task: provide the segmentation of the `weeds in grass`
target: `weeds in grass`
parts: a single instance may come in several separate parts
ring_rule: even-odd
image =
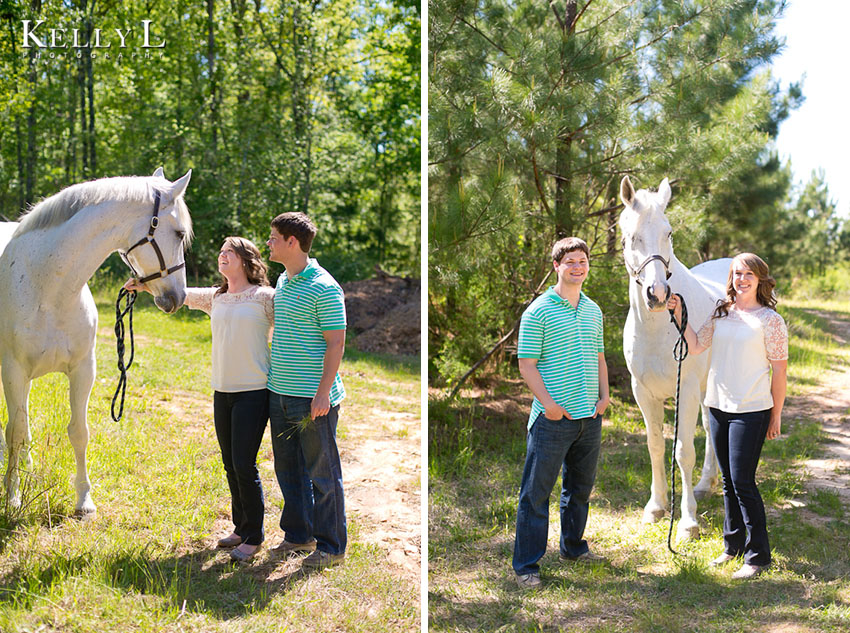
[[[360,546],[360,517],[349,517],[350,545],[344,567],[308,577],[296,575],[297,562],[278,560],[265,552],[255,566],[235,566],[226,555],[209,548],[210,536],[230,512],[230,498],[213,427],[209,367],[209,318],[182,311],[168,317],[143,300],[136,304],[136,359],[130,373],[124,419],[116,423],[107,415],[115,382],[115,349],[111,329],[113,300],[98,296],[102,309],[97,356],[100,371],[89,405],[89,469],[98,516],[90,521],[73,521],[75,460],[65,428],[70,417],[66,378],[53,374],[34,382],[30,397],[33,469],[22,472],[22,509],[0,509],[0,631],[76,631],[80,633],[186,631],[196,632],[313,630],[405,632],[419,628],[418,587],[399,577],[381,549]],[[358,374],[365,387],[349,391],[351,410],[387,393],[419,393],[418,365],[409,360],[376,358],[360,353],[351,364],[346,358],[341,371]],[[279,496],[269,495],[267,528],[274,526],[281,507]],[[277,491],[271,470],[263,470],[265,491]],[[5,404],[0,398],[0,417],[5,418]]]
[[[431,631],[585,631],[595,633],[670,631],[717,633],[779,630],[838,633],[850,624],[850,559],[850,530],[840,498],[830,491],[807,492],[798,464],[822,454],[825,437],[818,421],[810,419],[789,420],[783,427],[783,436],[765,444],[757,479],[769,513],[768,526],[774,558],[772,568],[753,582],[737,583],[729,578],[741,561],[710,569],[707,563],[723,550],[723,502],[719,487],[708,498],[698,501],[702,538],[676,546],[683,556],[671,556],[666,549],[667,522],[641,525],[641,507],[649,494],[651,475],[641,419],[625,389],[613,388],[614,404],[609,408],[586,535],[593,549],[609,558],[609,565],[588,568],[558,563],[558,494],[550,497],[549,551],[541,561],[542,589],[523,594],[515,586],[510,565],[518,490],[525,447],[524,419],[507,419],[491,401],[519,400],[525,387],[504,380],[476,401],[432,399],[429,404],[429,614]],[[793,385],[814,384],[820,374],[834,365],[839,351],[826,330],[827,320],[808,313],[802,305],[781,303],[792,328],[792,360],[788,371]],[[697,464],[702,464],[702,442],[696,442]],[[791,499],[803,500],[799,507],[787,507]],[[811,522],[812,513],[831,520]]]

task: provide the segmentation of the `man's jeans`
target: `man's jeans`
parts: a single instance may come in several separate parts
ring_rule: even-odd
[[[711,436],[723,478],[725,516],[724,525],[724,552],[734,556],[743,554],[745,563],[760,566],[768,565],[771,561],[771,554],[767,531],[764,505],[756,484],[755,475],[770,419],[771,409],[746,413],[728,413],[709,407],[709,417]]]
[[[519,500],[513,562],[513,568],[518,575],[539,572],[538,562],[546,552],[549,514],[549,498],[559,471],[563,471],[560,502],[561,529],[560,552],[564,557],[575,558],[590,550],[583,536],[589,509],[589,499],[594,482],[601,441],[602,416],[570,420],[563,418],[558,421],[548,420],[542,412],[537,418],[527,436],[527,452]]]
[[[344,553],[347,542],[347,535],[341,467],[335,436],[338,418],[339,406],[332,407],[327,415],[311,420],[310,415],[312,399],[280,395],[270,391],[270,422],[276,475],[284,498],[284,507],[279,524],[285,535],[285,540],[294,543],[306,543],[315,538],[319,550],[332,554]]]

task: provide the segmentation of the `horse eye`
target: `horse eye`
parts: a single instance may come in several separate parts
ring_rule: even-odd
[[[177,232],[176,230],[176,234],[179,240],[181,241],[185,239],[186,233],[183,231],[178,230]]]

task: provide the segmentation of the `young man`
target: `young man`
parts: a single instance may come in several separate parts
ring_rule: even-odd
[[[318,569],[342,563],[347,542],[347,532],[340,460],[335,438],[340,403],[345,393],[338,370],[344,350],[346,320],[343,293],[338,283],[308,254],[317,229],[307,215],[292,212],[279,215],[272,222],[268,244],[271,261],[283,264],[286,270],[278,279],[274,301],[275,316],[268,384],[270,403],[270,422],[276,474],[284,499],[280,525],[286,536],[276,550],[283,552],[312,552],[302,563],[305,567]]]
[[[604,559],[590,551],[583,537],[600,448],[602,415],[610,402],[607,366],[604,355],[602,312],[581,290],[589,270],[589,249],[583,240],[572,236],[556,242],[551,257],[559,280],[526,309],[521,319],[518,348],[519,368],[534,397],[528,424],[527,453],[519,498],[513,566],[520,588],[532,588],[540,585],[539,561],[545,553],[548,534],[549,498],[559,472],[563,471],[560,505],[561,524],[560,555],[562,560],[598,561]]]

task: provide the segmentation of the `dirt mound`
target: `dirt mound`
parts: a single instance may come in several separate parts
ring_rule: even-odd
[[[349,331],[355,335],[354,344],[359,350],[377,353],[400,355],[419,355],[421,350],[421,280],[392,276],[379,271],[374,278],[342,284],[344,292]]]

